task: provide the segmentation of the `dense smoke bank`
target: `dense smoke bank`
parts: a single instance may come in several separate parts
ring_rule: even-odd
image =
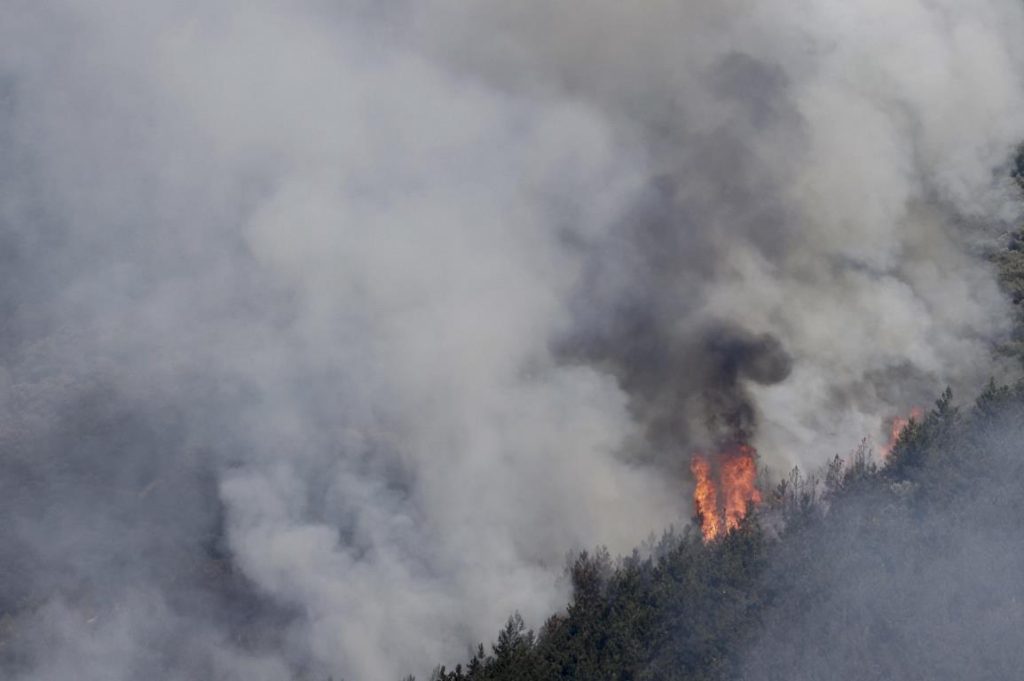
[[[769,2],[455,2],[157,2],[13,0],[0,25],[0,468],[0,662],[6,679],[281,678],[302,674],[388,681],[460,655],[514,609],[535,623],[565,602],[564,552],[595,543],[626,551],[652,530],[692,516],[690,455],[710,447],[750,445],[768,465],[816,464],[866,437],[884,444],[891,420],[950,385],[966,397],[997,370],[992,352],[1008,335],[1009,315],[984,254],[1019,213],[1008,187],[1008,158],[1024,133],[1024,9],[1014,0],[783,3]]]

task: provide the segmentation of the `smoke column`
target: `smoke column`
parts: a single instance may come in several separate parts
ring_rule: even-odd
[[[0,23],[0,259],[0,664],[9,679],[280,679],[301,674],[387,681],[459,657],[517,608],[534,626],[565,602],[565,551],[600,544],[625,552],[651,531],[691,515],[689,457],[693,451],[742,434],[772,466],[817,463],[869,436],[884,441],[887,418],[929,401],[946,383],[967,391],[989,377],[1010,317],[983,254],[1020,214],[1005,185],[1011,148],[1024,136],[1024,9],[1014,0],[540,2],[214,0],[205,2],[10,0]]]

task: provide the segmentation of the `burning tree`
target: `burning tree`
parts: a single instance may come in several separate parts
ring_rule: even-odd
[[[736,529],[748,512],[750,505],[760,503],[762,498],[756,483],[756,449],[749,445],[741,444],[725,448],[709,457],[699,453],[694,455],[690,466],[696,481],[694,496],[695,510],[701,525],[702,535],[705,541],[711,541],[726,532]]]

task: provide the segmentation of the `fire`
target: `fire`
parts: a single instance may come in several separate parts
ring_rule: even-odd
[[[759,504],[762,499],[756,484],[756,452],[751,446],[741,445],[735,451],[723,456],[721,468],[721,479],[725,500],[725,517],[727,530],[736,529],[746,514],[749,503]]]
[[[696,486],[694,494],[695,510],[701,524],[702,535],[705,541],[711,541],[724,533],[737,528],[747,513],[749,504],[761,503],[761,494],[756,485],[756,449],[747,445],[740,445],[718,453],[712,460],[700,454],[695,454],[691,463],[691,469],[696,480]],[[717,469],[717,487],[714,473]]]
[[[709,460],[698,454],[693,457],[691,464],[691,470],[696,480],[696,486],[694,494],[695,509],[702,526],[702,533],[705,541],[709,541],[717,536],[721,531],[721,521],[719,515],[717,499],[717,491],[711,476],[711,466]]]
[[[890,427],[889,438],[888,442],[880,448],[881,454],[883,459],[888,458],[895,447],[902,433],[912,421],[918,422],[923,418],[924,410],[918,406],[911,409],[909,417],[905,418],[901,417],[894,417]]]

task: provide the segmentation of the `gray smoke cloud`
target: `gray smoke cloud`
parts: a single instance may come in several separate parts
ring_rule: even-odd
[[[1024,135],[1024,10],[1013,0],[782,3],[456,2],[158,2],[13,0],[0,26],[0,401],[2,657],[13,679],[282,678],[294,673],[388,680],[460,656],[516,608],[536,624],[567,598],[560,576],[566,550],[602,543],[619,552],[689,512],[689,450],[724,438],[749,438],[772,465],[818,462],[866,437],[881,438],[884,420],[928,399],[946,383],[969,390],[995,371],[991,351],[1007,332],[1009,314],[981,252],[1019,213],[1002,178],[1010,150]]]
[[[672,333],[643,310],[629,310],[620,317],[612,316],[607,335],[589,334],[566,344],[563,351],[567,357],[602,367],[617,377],[621,386],[632,398],[631,412],[646,428],[647,447],[638,451],[656,456],[669,466],[684,460],[692,447],[726,447],[750,442],[756,434],[757,412],[747,384],[773,385],[787,378],[792,368],[792,360],[776,338],[768,334],[755,335],[733,325],[714,322],[700,326],[688,334]]]

